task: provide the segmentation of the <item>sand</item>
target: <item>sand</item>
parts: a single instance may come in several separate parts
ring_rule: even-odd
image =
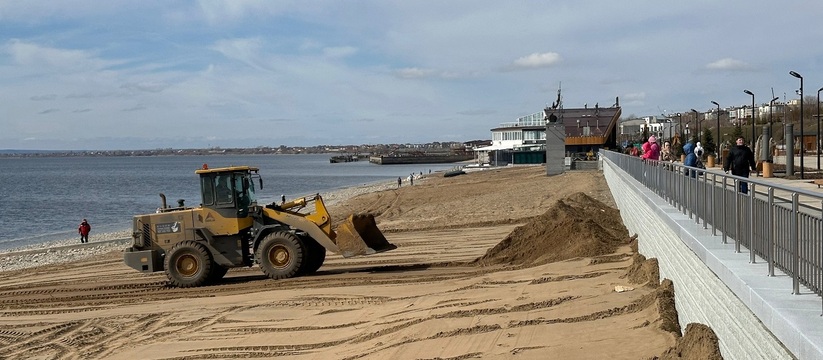
[[[351,212],[371,212],[396,250],[371,256],[347,259],[330,253],[317,274],[279,281],[268,280],[256,267],[230,270],[224,280],[212,286],[183,289],[168,287],[164,274],[141,274],[123,265],[121,251],[105,252],[80,261],[56,262],[27,269],[0,272],[0,358],[215,359],[250,358],[328,359],[581,359],[720,358],[715,334],[706,325],[690,324],[682,338],[672,295],[677,285],[659,278],[655,259],[646,259],[635,252],[634,240],[623,226],[601,173],[594,171],[577,171],[547,178],[543,167],[519,167],[475,172],[448,178],[432,176],[399,189],[350,190],[358,194],[338,194],[328,209],[338,219]],[[44,257],[59,258],[67,249],[53,249]],[[12,259],[23,255],[11,253],[0,255]]]

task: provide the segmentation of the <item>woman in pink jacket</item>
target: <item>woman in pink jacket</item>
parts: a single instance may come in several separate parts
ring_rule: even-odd
[[[656,137],[653,135],[649,137],[647,142],[642,145],[643,152],[642,159],[651,160],[659,160],[660,156],[660,146],[656,142]]]

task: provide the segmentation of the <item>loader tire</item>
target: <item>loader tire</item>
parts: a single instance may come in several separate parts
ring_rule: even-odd
[[[213,261],[210,254],[204,245],[193,241],[185,241],[175,244],[166,255],[164,261],[165,272],[171,284],[177,287],[185,288],[201,286],[208,280],[211,273]]]
[[[281,279],[290,278],[298,275],[306,260],[306,247],[303,241],[290,232],[278,231],[267,235],[261,242],[256,251],[256,259],[263,273],[272,279]]]
[[[323,264],[326,256],[326,249],[316,241],[310,238],[301,238],[306,246],[307,252],[306,261],[303,269],[299,272],[302,274],[311,274],[316,272]]]

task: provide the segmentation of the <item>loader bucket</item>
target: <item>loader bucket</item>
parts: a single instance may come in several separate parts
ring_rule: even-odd
[[[337,231],[336,242],[342,256],[347,257],[362,255],[367,255],[396,249],[395,245],[388,243],[385,237],[377,226],[373,215],[369,214],[353,214],[348,217],[344,223],[337,227]]]

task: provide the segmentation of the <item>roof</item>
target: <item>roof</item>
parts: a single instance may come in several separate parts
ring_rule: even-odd
[[[257,167],[243,166],[236,166],[216,168],[208,168],[208,164],[204,164],[202,168],[195,171],[196,174],[216,173],[229,172],[241,171],[248,172],[250,171],[255,172],[259,170]]]
[[[513,149],[513,146],[509,146],[503,145],[497,144],[499,145],[494,145],[483,147],[475,148],[474,151],[489,151],[502,150]]]

